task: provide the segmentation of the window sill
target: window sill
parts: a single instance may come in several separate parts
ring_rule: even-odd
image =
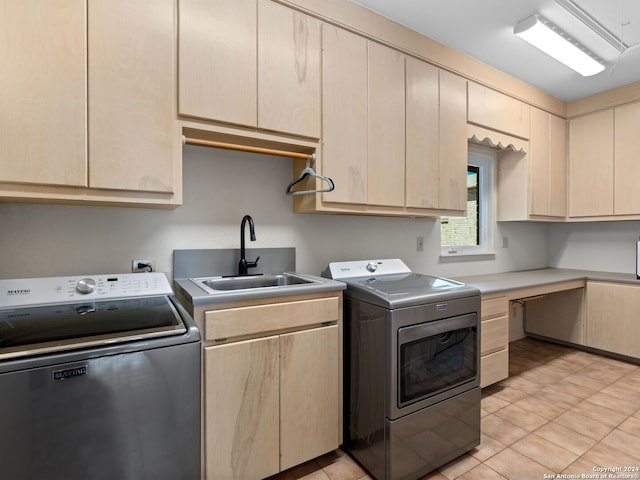
[[[494,252],[464,252],[460,253],[440,253],[439,258],[440,263],[454,262],[459,261],[470,261],[491,260],[495,259],[496,253]]]

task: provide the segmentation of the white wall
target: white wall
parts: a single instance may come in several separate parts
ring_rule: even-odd
[[[617,221],[613,222],[601,222],[554,224],[549,227],[549,266],[565,268],[572,268],[629,273],[635,273],[636,251],[636,243],[640,234],[640,222],[634,221]]]
[[[355,259],[401,257],[415,271],[444,276],[451,276],[543,267],[547,265],[547,225],[506,222],[496,227],[496,243],[500,246],[502,236],[509,236],[509,249],[498,248],[493,259],[439,263],[439,229],[436,220],[350,216],[292,214],[292,199],[283,193],[291,177],[291,160],[282,158],[187,146],[184,157],[184,205],[174,210],[23,204],[0,204],[0,278],[129,272],[132,258],[154,259],[156,270],[171,274],[173,249],[196,248],[237,248],[239,244],[239,225],[243,214],[251,214],[255,220],[257,241],[247,245],[259,247],[297,247],[297,271],[318,274],[330,261]],[[424,252],[416,252],[416,236],[425,236]]]

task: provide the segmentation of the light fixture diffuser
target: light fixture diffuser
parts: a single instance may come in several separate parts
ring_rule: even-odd
[[[517,23],[514,29],[514,33],[545,53],[584,76],[591,76],[604,70],[604,64],[595,56],[561,30],[556,26],[540,15],[532,15]]]

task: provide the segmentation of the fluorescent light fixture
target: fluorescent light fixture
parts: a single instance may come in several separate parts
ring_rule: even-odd
[[[604,70],[604,64],[593,54],[557,27],[540,15],[533,15],[517,23],[514,29],[514,33],[545,53],[584,76],[591,76]]]
[[[556,3],[560,5],[582,23],[593,31],[608,43],[621,53],[622,53],[630,47],[624,41],[609,30],[586,11],[579,6],[572,0],[556,0]]]

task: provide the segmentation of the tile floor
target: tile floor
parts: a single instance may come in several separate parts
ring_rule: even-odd
[[[640,366],[554,344],[526,338],[510,343],[510,377],[483,390],[481,419],[482,436],[480,446],[428,476],[421,480],[468,480],[499,479],[518,480],[558,478],[640,478],[640,456]],[[339,450],[275,476],[270,480],[363,480],[372,478],[345,453]],[[629,468],[633,471],[602,472],[601,467]]]

